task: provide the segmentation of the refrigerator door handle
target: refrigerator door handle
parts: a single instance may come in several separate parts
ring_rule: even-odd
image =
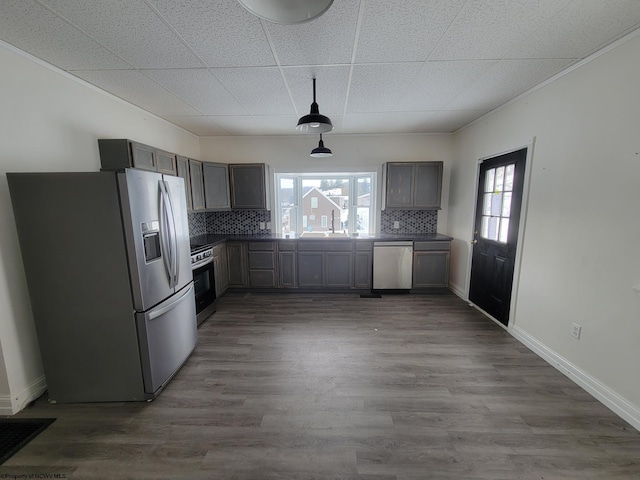
[[[164,314],[173,309],[179,304],[187,299],[191,293],[193,289],[192,285],[184,291],[181,295],[170,303],[166,305],[159,309],[153,311],[148,314],[148,320],[152,320],[163,315]]]
[[[175,213],[169,187],[167,183],[163,181],[166,194],[166,205],[168,209],[167,215],[168,217],[169,234],[172,252],[171,264],[172,270],[172,279],[171,286],[174,287],[178,285],[179,267],[180,260],[179,256],[177,236],[177,231],[175,223]]]
[[[172,252],[172,247],[168,235],[166,196],[165,186],[162,180],[159,180],[159,186],[160,194],[159,198],[160,202],[159,206],[160,228],[160,236],[161,252],[165,268],[169,281],[169,286],[173,289],[173,277],[171,269],[172,261],[171,262]]]

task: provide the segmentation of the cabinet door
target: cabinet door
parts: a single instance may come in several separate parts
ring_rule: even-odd
[[[372,282],[372,270],[373,264],[371,251],[356,251],[354,258],[354,287],[367,289],[371,288]]]
[[[203,167],[202,162],[191,159],[189,159],[189,171],[191,183],[192,205],[193,210],[200,210],[205,208],[204,190]]]
[[[134,168],[153,171],[157,171],[156,164],[156,149],[146,145],[135,142],[131,142],[131,149],[133,164]]]
[[[289,288],[297,287],[296,280],[296,251],[281,251],[279,254],[279,273],[280,287]]]
[[[441,200],[442,176],[443,162],[422,162],[415,164],[414,175],[414,205],[417,208],[434,209],[440,208]]]
[[[413,288],[448,287],[449,271],[450,255],[448,251],[414,251],[413,262]]]
[[[352,287],[352,274],[353,270],[352,261],[352,252],[325,252],[325,286],[330,287]]]
[[[227,262],[226,245],[222,244],[213,248],[214,273],[215,279],[215,285],[216,297],[222,296],[228,287],[228,271]]]
[[[223,164],[204,162],[203,166],[205,205],[207,209],[228,209],[230,205],[229,202],[229,179],[227,165]]]
[[[178,177],[183,178],[185,186],[185,191],[187,208],[189,211],[193,209],[192,203],[191,188],[191,184],[189,174],[189,163],[187,157],[176,156],[176,168]]]
[[[248,285],[247,249],[246,242],[227,242],[227,249],[228,271],[229,286],[244,287]]]
[[[231,200],[231,208],[262,209],[266,209],[266,189],[265,164],[229,164],[229,169]]]
[[[386,207],[408,208],[413,206],[413,163],[388,163],[386,174]]]
[[[323,273],[324,263],[324,254],[321,252],[298,252],[298,285],[301,287],[320,287],[324,286],[324,277]]]
[[[175,176],[177,174],[176,165],[176,157],[174,153],[167,152],[160,150],[156,150],[156,163],[157,171],[161,173]]]

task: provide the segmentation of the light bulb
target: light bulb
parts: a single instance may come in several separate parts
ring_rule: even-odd
[[[316,128],[320,127],[320,123],[318,122],[312,122],[311,124],[310,122],[310,127],[315,128]]]

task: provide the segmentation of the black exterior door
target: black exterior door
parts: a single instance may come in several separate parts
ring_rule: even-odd
[[[480,167],[476,206],[476,212],[469,297],[470,301],[505,325],[508,325],[520,216],[527,149],[523,149],[483,161]]]

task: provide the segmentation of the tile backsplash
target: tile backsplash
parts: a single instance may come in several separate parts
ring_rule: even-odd
[[[380,231],[384,234],[402,234],[425,233],[437,233],[438,210],[400,210],[388,209],[381,212],[381,226]],[[399,222],[399,228],[393,228],[395,221]]]
[[[190,237],[205,234],[216,234],[220,233],[229,234],[271,234],[271,228],[266,228],[270,226],[271,218],[271,212],[266,210],[231,210],[227,211],[201,212],[193,212],[188,214]],[[260,223],[265,223],[265,229],[260,229]]]

